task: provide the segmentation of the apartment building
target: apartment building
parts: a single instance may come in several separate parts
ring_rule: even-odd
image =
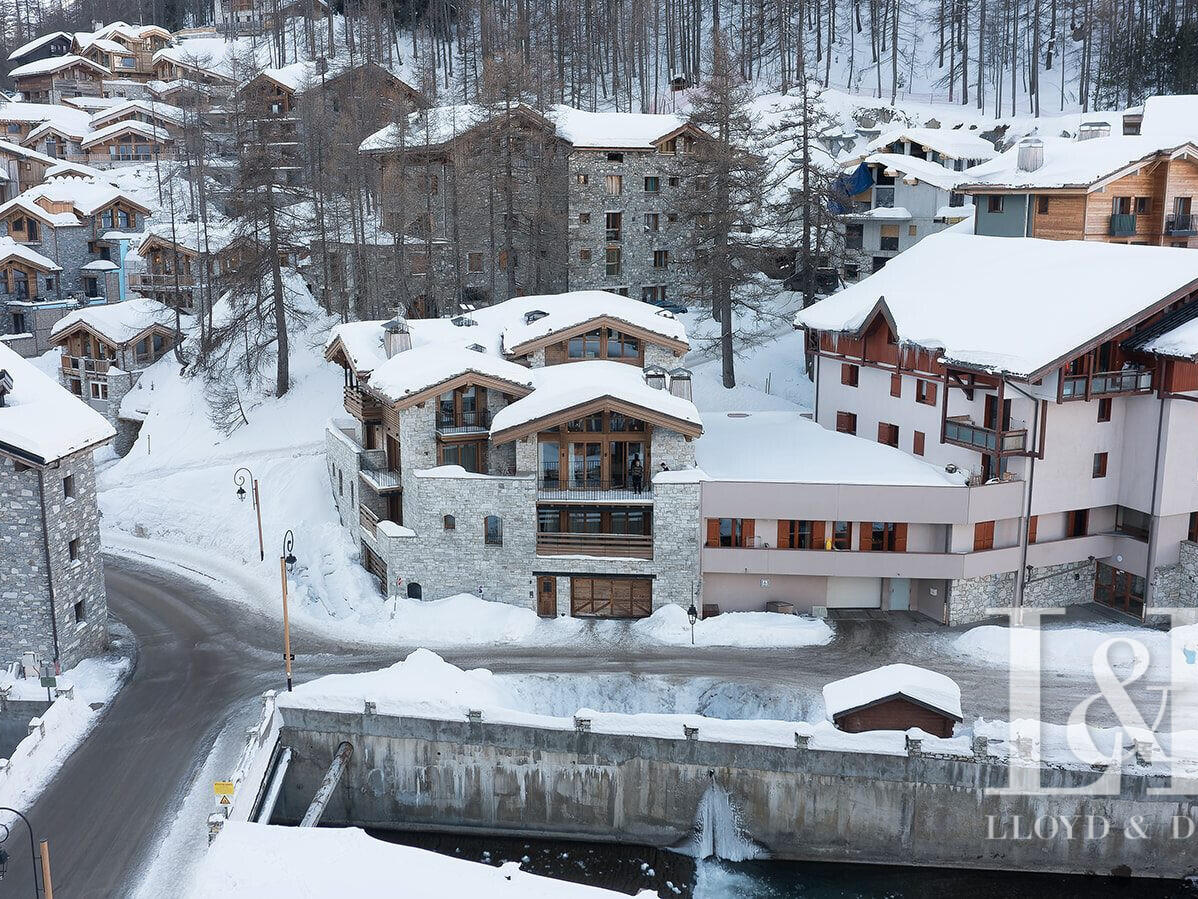
[[[684,327],[667,312],[603,291],[517,298],[450,319],[349,323],[332,330],[325,356],[345,370],[345,408],[350,417],[329,422],[326,444],[333,496],[342,524],[387,594],[430,599],[466,592],[534,608],[543,616],[642,617],[666,602],[689,604],[699,573],[699,474],[695,468],[695,442],[703,427],[689,395],[690,374],[675,367],[687,347]]]
[[[952,129],[909,128],[889,130],[868,143],[863,154],[845,166],[852,171],[842,181],[847,200],[837,204],[844,226],[845,254],[841,274],[850,283],[864,274],[878,271],[887,261],[925,237],[973,215],[973,208],[956,188],[965,169],[998,155],[991,142],[975,134]]]
[[[60,669],[70,668],[84,658],[105,650],[107,613],[100,544],[93,451],[113,439],[113,430],[103,417],[72,396],[34,366],[0,343],[0,497],[0,567],[5,573],[0,585],[0,662],[12,662],[31,651]]]
[[[955,473],[969,473],[965,519],[939,522],[954,569],[944,580],[945,622],[976,621],[990,607],[1101,602],[1139,619],[1152,617],[1154,608],[1198,604],[1198,463],[1191,449],[1198,438],[1198,374],[1193,319],[1198,317],[1198,260],[1174,249],[1076,241],[1018,240],[946,232],[921,242],[877,273],[798,314],[815,365],[817,422],[823,427],[885,444]],[[924,524],[933,503],[922,498],[888,508],[903,522]]]
[[[1061,138],[1025,138],[1000,157],[970,170],[957,190],[973,197],[977,211],[975,230],[978,235],[1032,237],[1054,240],[1083,240],[1189,248],[1198,232],[1198,146],[1183,135],[1121,135],[1072,140]]]

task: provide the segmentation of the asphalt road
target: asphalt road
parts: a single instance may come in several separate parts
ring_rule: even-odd
[[[118,557],[105,559],[109,609],[128,628],[137,644],[136,667],[96,727],[28,811],[39,837],[50,838],[55,892],[60,898],[129,896],[173,820],[222,730],[265,689],[282,687],[279,624],[275,619],[226,600],[196,577],[181,577]],[[837,640],[825,647],[775,652],[727,649],[657,648],[650,652],[611,649],[615,642],[538,650],[493,648],[440,653],[455,664],[510,672],[627,673],[684,678],[703,677],[777,691],[816,691],[828,680],[892,661],[929,661],[911,657],[913,634],[898,632],[882,621],[839,624]],[[331,672],[376,669],[404,657],[411,647],[380,648],[335,643],[293,627],[296,682]],[[1006,677],[981,667],[946,667],[960,683],[972,712],[990,718],[1005,718]],[[1081,680],[1056,676],[1044,684],[1044,719],[1061,721],[1084,694]],[[0,884],[0,897],[31,895],[30,860],[18,832],[8,844],[13,853],[7,877]]]

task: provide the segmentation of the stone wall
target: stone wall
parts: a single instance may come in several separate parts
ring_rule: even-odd
[[[343,529],[355,547],[360,546],[360,528],[356,494],[360,469],[360,447],[355,438],[345,434],[342,428],[353,429],[358,423],[344,419],[333,419],[326,425],[326,458],[330,480],[331,495]]]
[[[1093,601],[1096,567],[1094,563],[1076,562],[1032,569],[1030,576],[1025,580],[1023,605],[1028,607],[1045,608],[1087,604]]]
[[[966,579],[958,579],[951,582],[948,603],[948,625],[962,625],[975,623],[989,617],[987,609],[1009,607],[1014,604],[1016,579],[1014,571]]]

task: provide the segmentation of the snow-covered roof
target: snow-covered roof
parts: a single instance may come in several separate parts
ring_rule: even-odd
[[[911,180],[928,183],[943,190],[953,190],[962,179],[962,173],[956,172],[937,163],[903,154],[883,153],[872,153],[863,159],[863,163],[881,165],[888,174],[896,173],[905,180]]]
[[[293,63],[283,67],[262,69],[256,77],[264,77],[292,93],[300,92],[305,88],[311,79],[315,70],[314,63],[305,60]]]
[[[108,441],[115,436],[115,431],[105,418],[6,346],[0,341],[0,370],[6,371],[12,380],[12,391],[6,395],[4,405],[0,407],[0,449],[16,453],[35,464],[46,464],[83,449]]]
[[[961,174],[961,185],[970,189],[993,188],[1063,188],[1096,189],[1106,179],[1161,153],[1171,157],[1185,155],[1198,160],[1198,148],[1184,136],[1170,135],[1119,135],[1079,141],[1056,137],[1040,137],[1043,144],[1043,164],[1032,172],[1018,169],[1019,143],[997,158],[973,167]]]
[[[388,124],[362,141],[359,150],[364,153],[389,151],[406,147],[439,145],[463,133],[476,125],[486,117],[484,108],[474,104],[455,104],[435,107],[409,115],[406,130],[397,123]]]
[[[110,69],[75,54],[68,54],[63,56],[51,57],[33,61],[17,67],[9,72],[9,77],[14,79],[38,76],[48,74],[79,65],[90,68],[102,75],[111,75]]]
[[[81,220],[74,214],[69,212],[57,213],[51,213],[33,200],[32,189],[0,206],[0,217],[6,216],[11,212],[18,210],[56,227],[73,227],[82,225]]]
[[[92,115],[90,124],[94,128],[102,127],[107,123],[119,118],[124,115],[141,113],[149,116],[176,124],[183,124],[185,112],[179,107],[173,105],[141,99],[132,99],[119,102]]]
[[[1198,317],[1182,324],[1143,344],[1142,351],[1177,358],[1198,360]]]
[[[70,33],[63,31],[57,31],[43,35],[24,44],[11,52],[7,57],[7,61],[11,62],[21,57],[58,38],[66,38],[69,40],[73,37]]]
[[[136,208],[148,211],[145,206],[130,195],[103,178],[80,176],[76,177],[50,177],[41,184],[28,189],[17,198],[32,201],[42,199],[57,203],[70,203],[79,214],[90,216],[120,199]]]
[[[704,413],[704,435],[696,442],[697,465],[713,480],[783,483],[846,484],[892,486],[956,487],[966,484],[967,472],[953,474],[898,449],[865,438],[830,430],[796,412],[768,411],[764,412]]]
[[[1108,331],[1126,325],[1176,293],[1198,284],[1198,254],[1171,248],[1114,244],[1096,241],[1060,241],[990,237],[946,231],[926,238],[889,261],[883,269],[796,314],[796,325],[822,331],[858,333],[879,309],[892,317],[899,341],[937,349],[948,362],[1027,377],[1043,370]]]
[[[325,348],[326,354],[336,341],[340,341],[351,367],[359,376],[370,374],[387,360],[383,342],[383,321],[360,321],[338,325],[331,330],[326,340]]]
[[[394,403],[460,376],[472,373],[504,381],[527,390],[532,390],[533,381],[530,369],[494,355],[461,347],[447,347],[429,344],[401,352],[374,368],[369,382],[372,390]]]
[[[535,388],[531,394],[508,405],[494,415],[490,434],[497,435],[589,402],[609,397],[690,425],[692,430],[701,431],[702,423],[698,410],[691,401],[674,395],[666,390],[649,386],[640,367],[608,360],[590,360],[530,369]]]
[[[32,129],[23,141],[27,143],[34,143],[45,134],[53,132],[70,139],[82,140],[87,133],[87,129],[76,130],[71,126],[58,121],[46,121]]]
[[[98,111],[126,102],[122,97],[107,97],[78,96],[62,98],[61,103],[74,107],[92,114]],[[106,79],[104,83],[114,83]]]
[[[867,144],[866,153],[876,152],[898,141],[906,140],[938,153],[943,156],[954,159],[990,160],[999,155],[992,143],[974,134],[956,129],[939,128],[913,127],[888,130]]]
[[[1142,136],[1181,135],[1188,137],[1198,137],[1198,93],[1166,96],[1152,96],[1145,101],[1140,131]]]
[[[105,53],[128,54],[131,52],[128,47],[120,43],[107,38],[96,38],[85,45],[81,49],[85,52],[92,49],[98,49]]]
[[[152,58],[152,64],[166,61],[182,68],[193,70],[228,81],[232,81],[233,58],[244,46],[235,41],[227,41],[221,36],[197,36],[183,39],[177,45],[165,47],[155,52]]]
[[[124,120],[101,128],[91,133],[81,142],[81,146],[85,149],[96,144],[130,131],[148,139],[164,143],[171,140],[169,133],[163,129],[138,120]]]
[[[921,705],[927,706],[959,720],[963,719],[960,688],[952,679],[943,674],[913,665],[900,663],[883,666],[826,684],[823,688],[823,697],[827,716],[831,719],[894,697],[904,697]]]
[[[60,271],[61,267],[56,262],[33,249],[15,241],[10,236],[0,236],[0,262],[15,258],[38,267],[47,271]]]
[[[154,300],[140,297],[117,303],[91,306],[72,312],[55,324],[51,332],[52,339],[80,323],[116,346],[125,344],[155,324],[174,329],[176,311]]]
[[[119,269],[118,265],[110,260],[98,259],[89,262],[81,266],[81,270],[90,271],[115,271]]]
[[[555,105],[548,116],[556,123],[558,134],[576,147],[631,149],[653,150],[655,142],[688,123],[686,119],[674,114],[655,114],[604,112],[589,112],[563,105]]]
[[[90,116],[87,112],[70,106],[19,101],[0,104],[0,123],[33,123],[38,124],[48,121],[54,122],[72,133],[87,133],[90,125]]]
[[[913,217],[906,207],[897,206],[895,207],[875,207],[859,212],[853,212],[846,214],[853,219],[866,219],[880,221],[908,221]]]
[[[560,294],[525,297],[520,305],[529,311],[540,311],[547,314],[529,321],[522,311],[503,329],[502,344],[505,353],[513,353],[526,344],[578,326],[601,317],[612,319],[675,342],[687,344],[685,326],[670,314],[643,302],[602,290],[580,290]]]

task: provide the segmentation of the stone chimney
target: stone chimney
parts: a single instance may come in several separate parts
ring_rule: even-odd
[[[1044,165],[1044,142],[1038,138],[1025,138],[1019,142],[1017,150],[1017,167],[1019,171],[1034,172]]]
[[[692,379],[691,372],[687,369],[681,367],[673,369],[670,373],[670,380],[669,387],[670,393],[681,398],[688,400],[692,400]]]
[[[13,391],[13,381],[11,376],[6,369],[0,369],[0,407],[6,406],[6,396]]]
[[[384,334],[384,348],[388,359],[400,353],[411,348],[411,338],[409,329],[404,319],[397,315],[397,317],[389,321],[383,326]]]
[[[643,376],[646,383],[651,388],[664,390],[667,385],[667,372],[661,367],[654,365],[644,367]]]

